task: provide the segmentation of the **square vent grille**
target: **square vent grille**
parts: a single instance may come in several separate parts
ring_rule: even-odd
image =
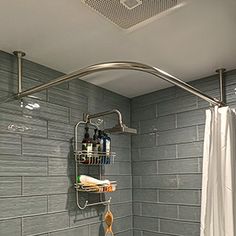
[[[159,14],[168,10],[178,5],[178,4],[183,1],[179,0],[80,0],[94,10],[120,27],[124,29],[128,29]]]

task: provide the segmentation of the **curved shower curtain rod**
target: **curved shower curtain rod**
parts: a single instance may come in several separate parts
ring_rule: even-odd
[[[205,100],[211,104],[215,106],[225,106],[224,102],[210,96],[204,93],[185,82],[159,69],[155,67],[149,66],[145,64],[135,62],[123,61],[101,63],[93,65],[83,68],[71,73],[59,77],[49,82],[29,89],[22,92],[21,84],[22,86],[22,59],[25,55],[25,52],[17,51],[13,54],[17,56],[18,68],[18,92],[15,96],[19,99],[33,94],[65,82],[78,78],[80,78],[93,73],[102,71],[111,70],[121,69],[126,70],[133,70],[145,72],[151,74],[183,89]]]

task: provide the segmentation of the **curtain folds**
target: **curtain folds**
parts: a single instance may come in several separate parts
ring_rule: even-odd
[[[204,142],[203,165],[201,213],[201,236],[236,236],[236,159],[236,112],[228,107],[215,107],[206,111],[206,121]]]

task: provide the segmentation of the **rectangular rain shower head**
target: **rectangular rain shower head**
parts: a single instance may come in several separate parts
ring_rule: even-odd
[[[123,124],[121,125],[117,124],[119,125],[114,126],[113,128],[105,129],[104,132],[117,134],[137,134],[137,130],[132,128],[130,128]]]
[[[184,0],[80,0],[94,10],[118,26],[124,29],[128,29],[151,18],[169,10],[181,4]]]

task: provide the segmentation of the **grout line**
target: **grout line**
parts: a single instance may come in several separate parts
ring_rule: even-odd
[[[24,194],[23,187],[24,189],[24,176],[21,176],[21,196],[25,195]]]
[[[23,236],[23,217],[21,217],[21,236]]]

